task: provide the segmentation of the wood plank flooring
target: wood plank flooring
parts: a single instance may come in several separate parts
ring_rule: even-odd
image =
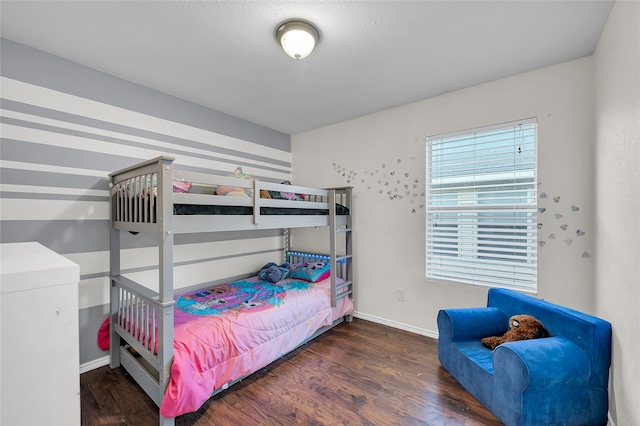
[[[176,417],[176,425],[449,425],[483,426],[502,425],[499,421],[453,379],[441,366],[437,358],[437,340],[358,319],[340,325],[209,400],[198,412]],[[119,368],[114,370],[106,366],[81,375],[81,405],[83,425],[132,425],[141,426],[158,424],[158,409],[136,383]]]

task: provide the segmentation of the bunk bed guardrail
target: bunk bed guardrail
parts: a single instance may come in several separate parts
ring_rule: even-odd
[[[174,216],[173,233],[194,232],[203,232],[202,227],[215,226],[211,231],[221,230],[271,228],[285,227],[290,228],[314,226],[325,226],[330,206],[344,207],[350,203],[349,195],[346,190],[322,189],[199,173],[173,169],[172,158],[165,156],[110,174],[110,189],[112,224],[114,228],[136,232],[157,232],[164,221],[165,204],[171,204]],[[216,189],[220,187],[232,187],[249,196],[234,196],[216,195]],[[288,199],[273,199],[263,195],[271,193],[300,194],[304,196]],[[217,225],[200,216],[204,214],[225,216],[224,220],[216,221]],[[349,212],[343,212],[336,217],[338,225],[344,225]],[[191,206],[197,213],[190,212],[183,206]],[[216,209],[204,210],[205,206],[216,206]],[[296,209],[295,215],[285,209]],[[306,215],[317,214],[317,218]]]

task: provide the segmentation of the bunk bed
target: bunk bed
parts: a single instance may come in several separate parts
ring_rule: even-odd
[[[344,321],[351,321],[353,311],[352,242],[352,187],[324,189],[312,188],[177,170],[173,166],[174,158],[161,156],[110,174],[110,283],[110,368],[122,366],[158,406],[160,425],[173,425],[176,416],[196,410],[210,397]],[[174,291],[173,260],[174,235],[181,234],[254,229],[284,229],[285,263],[266,265],[282,273],[282,280],[275,279],[264,269],[240,280],[227,283],[204,282],[200,289]],[[125,276],[121,269],[121,232],[154,234],[158,236],[158,286],[156,291]],[[330,254],[295,253],[290,247],[289,228],[329,226]],[[242,339],[235,327],[257,329],[260,336]],[[225,310],[217,310],[216,303],[234,302],[228,303]],[[200,332],[207,327],[219,327],[214,331]],[[240,291],[251,296],[238,296],[231,291]],[[265,297],[256,301],[257,292]]]

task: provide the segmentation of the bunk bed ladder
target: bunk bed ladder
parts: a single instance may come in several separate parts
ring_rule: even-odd
[[[352,187],[346,187],[342,188],[334,188],[329,191],[329,208],[330,224],[330,253],[331,271],[338,271],[338,268],[343,268],[341,274],[331,273],[331,299],[332,307],[337,307],[337,300],[343,297],[352,297],[353,289],[353,275],[352,226],[353,209],[352,196]],[[336,216],[336,203],[344,204],[349,210],[345,227],[337,225]],[[341,239],[344,239],[344,247],[338,250],[338,244]],[[336,283],[338,274],[345,280],[339,284]]]

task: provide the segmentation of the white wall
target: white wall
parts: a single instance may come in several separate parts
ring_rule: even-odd
[[[294,183],[321,186],[353,185],[355,189],[354,231],[356,310],[359,316],[428,335],[437,334],[436,315],[441,308],[486,305],[486,288],[425,280],[425,211],[424,207],[425,136],[537,116],[539,127],[539,193],[545,192],[549,198],[539,200],[539,205],[548,210],[537,218],[542,225],[538,239],[547,243],[539,248],[538,297],[590,313],[594,312],[593,247],[593,163],[594,124],[593,57],[589,57],[511,77],[292,136],[293,175]],[[406,303],[395,300],[397,288],[406,289]],[[307,234],[297,233],[294,242],[306,239],[305,244],[311,244]],[[560,230],[562,223],[567,225],[567,231]],[[570,206],[576,206],[580,209],[573,213]],[[584,232],[585,236],[577,236],[577,230]],[[551,199],[560,196],[558,204]]]
[[[613,9],[595,54],[596,120],[596,177],[595,181],[596,203],[596,249],[595,253],[596,309],[597,314],[613,322],[613,352],[610,407],[611,416],[616,426],[634,426],[640,424],[640,391],[638,385],[640,381],[640,369],[637,357],[640,352],[640,107],[640,2],[617,1]]]

